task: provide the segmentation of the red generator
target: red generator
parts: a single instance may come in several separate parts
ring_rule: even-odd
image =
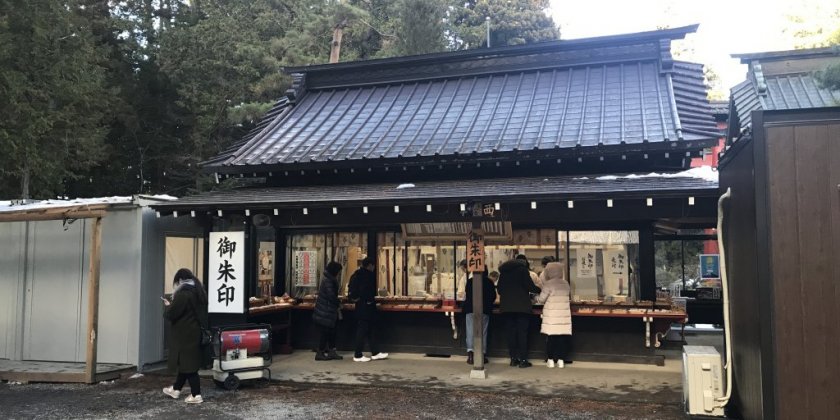
[[[266,324],[249,324],[245,325],[236,325],[217,328],[214,334],[213,345],[215,357],[212,370],[215,383],[219,386],[229,390],[234,390],[238,389],[242,380],[260,379],[264,378],[270,380],[271,376],[269,368],[272,362],[271,335],[271,326]]]

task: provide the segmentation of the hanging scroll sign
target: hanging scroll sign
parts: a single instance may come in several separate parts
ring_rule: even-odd
[[[244,313],[244,263],[244,242],[244,232],[210,232],[209,239],[211,246],[208,264],[212,273],[208,277],[208,313]]]
[[[482,273],[485,269],[484,235],[484,234],[482,229],[473,229],[468,236],[467,247],[467,257],[468,271],[472,273],[477,272]]]

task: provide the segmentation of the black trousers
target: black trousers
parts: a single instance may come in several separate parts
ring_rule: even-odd
[[[191,388],[191,393],[193,396],[200,395],[200,379],[197,371],[192,373],[180,373],[177,375],[175,383],[173,385],[173,389],[179,391],[182,389],[186,381],[188,380]]]
[[[528,331],[531,315],[524,313],[506,313],[507,325],[507,334],[509,353],[511,359],[520,360],[527,360],[528,356]]]
[[[361,319],[357,321],[357,326],[355,340],[355,350],[354,357],[362,357],[365,341],[369,343],[371,353],[375,354],[379,353],[378,345],[375,339],[374,326],[374,320],[367,320]]]
[[[571,335],[549,335],[547,338],[546,352],[548,360],[559,361],[557,360],[569,361],[569,355],[571,347]]]
[[[320,330],[320,337],[318,349],[319,352],[324,353],[336,348],[336,328],[332,327],[319,326]]]

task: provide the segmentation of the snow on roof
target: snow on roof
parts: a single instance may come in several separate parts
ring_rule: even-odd
[[[702,166],[675,173],[659,173],[639,174],[617,175],[609,175],[597,177],[593,179],[600,180],[632,179],[641,178],[672,178],[681,177],[702,179],[711,182],[718,182],[718,174],[717,170],[710,166]],[[574,178],[577,179],[590,179],[587,177]]]
[[[33,201],[25,203],[19,200],[0,200],[0,212],[12,212],[53,208],[57,208],[108,204],[106,205],[129,204],[136,204],[140,200],[167,201],[173,201],[178,198],[168,195],[139,195],[135,196],[120,196],[87,198],[65,199],[56,199]]]

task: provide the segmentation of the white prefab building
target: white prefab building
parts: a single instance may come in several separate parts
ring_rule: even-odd
[[[81,209],[96,207],[102,211],[97,343],[96,362],[132,365],[142,370],[144,366],[164,360],[166,356],[164,324],[160,296],[170,291],[173,272],[180,267],[194,268],[200,276],[203,258],[203,231],[191,217],[159,218],[147,205],[173,199],[166,196],[137,196],[76,200],[54,200],[18,205],[11,202],[0,202],[0,337],[0,361],[9,364],[18,361],[85,362],[88,339],[89,262],[94,219],[69,217],[58,220],[39,220],[38,215],[64,208]]]

